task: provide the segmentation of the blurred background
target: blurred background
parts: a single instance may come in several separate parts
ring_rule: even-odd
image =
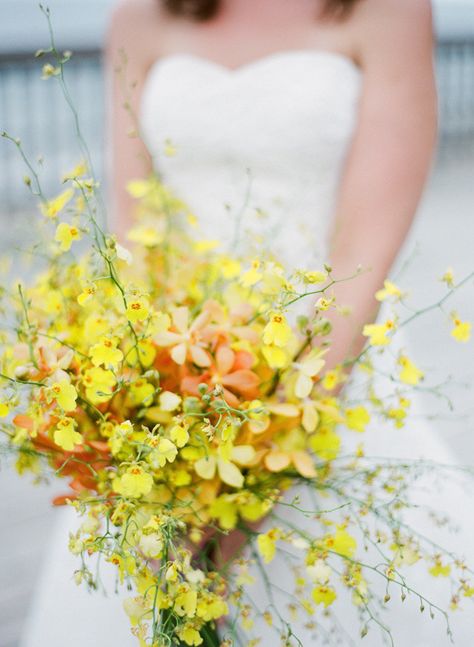
[[[474,0],[435,0],[434,5],[437,40],[436,63],[440,105],[439,145],[431,176],[413,229],[394,271],[394,278],[410,291],[412,301],[417,308],[436,302],[446,291],[438,278],[452,265],[458,280],[474,269]],[[80,159],[71,116],[55,83],[41,80],[41,62],[32,55],[39,48],[48,46],[47,25],[36,0],[0,0],[0,130],[20,138],[28,155],[38,166],[46,193],[57,194],[61,175]],[[0,470],[0,647],[17,647],[56,513],[50,506],[51,487],[33,488],[27,478],[18,479],[3,460]],[[463,319],[474,320],[474,285],[473,281],[448,304],[445,314],[439,311],[427,321],[420,318],[408,331],[409,355],[431,374],[430,385],[443,384],[443,390],[455,403],[455,413],[450,412],[446,402],[426,393],[422,396],[426,414],[432,419],[434,432],[447,439],[462,463],[474,463],[474,410],[474,345],[461,346],[449,338],[446,312],[458,309]],[[67,66],[67,79],[98,174],[103,175],[104,129],[104,95],[101,51],[109,13],[116,0],[49,0],[58,47],[73,51],[74,57]],[[36,204],[22,180],[26,170],[14,146],[0,139],[0,252],[13,252],[20,270],[22,261],[16,246],[24,246],[32,227]]]

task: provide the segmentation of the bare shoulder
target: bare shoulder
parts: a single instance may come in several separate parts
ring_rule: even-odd
[[[430,53],[432,48],[433,34],[433,28],[432,5],[431,0],[358,0],[351,21],[351,28],[361,59],[366,60],[375,56],[380,57],[397,55],[401,60],[418,52]]]
[[[114,9],[110,20],[107,37],[107,48],[110,54],[122,49],[130,55],[146,64],[148,59],[152,59],[157,57],[160,40],[160,35],[163,30],[164,16],[158,0],[121,0]]]
[[[405,23],[408,21],[431,23],[432,19],[432,0],[357,0],[354,13],[354,20],[360,27],[364,25],[368,27],[379,21],[385,22],[389,21],[395,24]]]
[[[120,0],[113,9],[112,14],[112,24],[118,26],[131,21],[138,22],[144,24],[151,20],[158,20],[161,16],[162,12],[160,8],[161,3],[157,0]]]

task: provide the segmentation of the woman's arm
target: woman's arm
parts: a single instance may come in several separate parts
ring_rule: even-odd
[[[126,186],[131,179],[147,177],[151,170],[151,161],[147,150],[139,136],[137,119],[140,100],[145,79],[152,60],[157,57],[158,26],[157,3],[146,0],[129,0],[120,3],[113,14],[109,29],[106,48],[107,125],[109,130],[108,135],[108,167],[110,218],[109,227],[123,240],[130,225],[133,201],[126,191]]]
[[[363,347],[362,326],[375,318],[378,306],[373,296],[386,277],[412,223],[430,166],[436,135],[436,95],[433,68],[433,44],[431,11],[429,0],[364,0],[354,18],[354,27],[359,43],[360,61],[364,77],[358,125],[348,158],[336,211],[330,260],[336,279],[352,275],[358,264],[370,270],[355,279],[337,286],[336,295],[338,302],[351,308],[348,318],[333,314],[333,344],[327,359],[330,367],[358,354]]]

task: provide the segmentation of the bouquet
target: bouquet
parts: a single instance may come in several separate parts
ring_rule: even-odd
[[[126,249],[100,225],[101,197],[89,163],[83,162],[64,177],[65,189],[48,200],[35,173],[26,180],[39,199],[47,240],[42,245],[43,267],[31,283],[22,282],[2,295],[0,374],[0,426],[20,473],[33,473],[38,481],[50,474],[67,482],[67,491],[53,503],[73,505],[82,523],[71,532],[69,548],[78,558],[75,581],[96,589],[99,581],[98,557],[116,566],[117,581],[131,592],[123,605],[140,646],[258,644],[258,621],[264,619],[288,645],[301,644],[291,628],[291,613],[270,603],[262,610],[251,601],[253,580],[263,578],[270,601],[274,584],[266,570],[279,551],[286,551],[294,566],[293,606],[311,622],[336,608],[341,590],[347,589],[360,616],[362,637],[374,623],[390,634],[379,617],[377,605],[387,603],[394,588],[403,597],[411,593],[432,611],[446,612],[430,602],[428,593],[410,589],[410,566],[423,560],[433,577],[445,577],[451,582],[451,605],[474,595],[471,573],[465,563],[414,532],[401,520],[409,502],[405,494],[423,466],[365,456],[362,442],[353,453],[344,453],[344,437],[363,433],[372,420],[398,428],[405,425],[410,407],[409,388],[417,388],[424,374],[403,352],[397,356],[394,373],[397,386],[387,398],[378,398],[371,382],[373,353],[388,348],[402,321],[397,313],[382,323],[366,325],[367,349],[349,365],[368,378],[364,396],[353,403],[337,391],[347,378],[347,365],[325,371],[325,357],[330,347],[331,325],[326,313],[339,307],[332,292],[336,280],[329,266],[288,271],[275,259],[250,258],[220,252],[213,242],[195,236],[195,215],[155,177],[129,184],[138,204],[135,223],[128,235],[133,247]],[[388,280],[377,298],[400,305],[404,293]],[[469,338],[470,324],[453,315],[452,335],[461,342]],[[48,66],[45,75],[62,77],[65,59],[52,48],[57,67]],[[312,316],[296,316],[292,308],[304,299],[312,301]],[[240,539],[232,555],[222,549],[226,538],[238,532]],[[378,546],[376,558],[367,560],[366,541]],[[372,585],[374,576],[384,582],[383,599]],[[454,291],[452,276],[444,278]]]

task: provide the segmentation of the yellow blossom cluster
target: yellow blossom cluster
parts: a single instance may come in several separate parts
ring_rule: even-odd
[[[140,645],[158,647],[174,640],[186,645],[205,644],[205,636],[216,631],[215,622],[229,613],[230,600],[239,607],[243,628],[252,626],[251,611],[213,567],[202,537],[218,537],[244,527],[265,564],[272,561],[283,543],[302,548],[305,571],[297,586],[297,596],[306,610],[336,604],[338,582],[351,590],[356,604],[368,603],[367,583],[357,560],[358,541],[347,516],[336,527],[319,515],[317,533],[303,541],[296,533],[275,525],[255,531],[255,524],[265,522],[294,483],[304,483],[316,492],[335,487],[345,433],[364,433],[375,417],[403,427],[410,400],[398,391],[393,402],[380,404],[375,393],[360,402],[347,402],[336,393],[348,377],[344,366],[327,368],[331,328],[323,314],[335,306],[331,268],[301,268],[289,275],[276,260],[249,259],[221,253],[213,241],[197,241],[188,231],[195,216],[156,179],[131,183],[130,192],[138,200],[136,225],[130,230],[131,251],[101,230],[94,215],[95,181],[89,178],[87,164],[81,164],[65,177],[68,187],[54,198],[42,201],[41,210],[52,232],[49,244],[52,260],[34,282],[13,293],[8,307],[16,321],[13,335],[2,330],[0,365],[0,422],[18,456],[17,470],[39,472],[44,461],[69,483],[68,491],[56,503],[71,502],[86,520],[70,542],[71,551],[86,558],[99,554],[116,566],[120,582],[129,584],[135,593],[124,605]],[[364,483],[363,514],[370,512],[377,471],[359,467],[363,451],[344,463],[347,474]],[[387,568],[414,561],[422,552],[416,541],[391,535],[384,542],[393,547]],[[400,387],[418,386],[425,374],[404,351],[398,355],[394,377]],[[375,348],[389,346],[400,321],[395,317],[365,326],[363,333]],[[405,293],[388,280],[376,296],[380,301],[401,302]],[[298,326],[291,323],[291,304],[308,296],[308,317]],[[453,313],[453,338],[468,342],[470,325]],[[432,576],[449,576],[451,567],[439,555],[429,563]],[[92,235],[93,242],[83,258],[74,256],[75,242]],[[93,573],[83,565],[75,579],[93,584]],[[334,559],[341,560],[343,576],[337,576]],[[394,485],[381,475],[384,491]]]

